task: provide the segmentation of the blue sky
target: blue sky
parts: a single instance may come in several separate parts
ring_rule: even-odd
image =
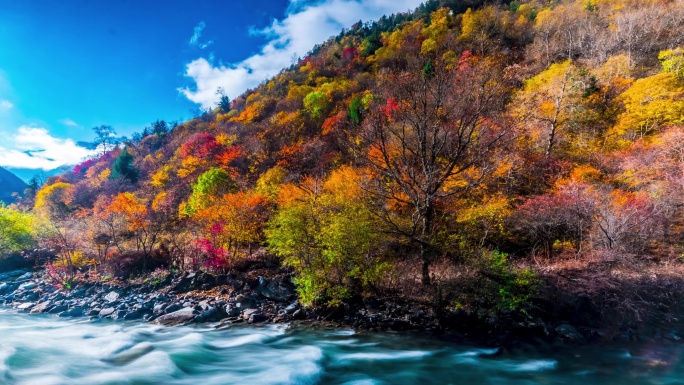
[[[91,153],[78,145],[77,141],[90,141],[93,136],[91,128],[103,124],[111,125],[120,135],[130,135],[157,119],[186,120],[200,108],[212,108],[217,100],[216,89],[221,86],[231,99],[288,66],[294,56],[304,56],[312,47],[359,20],[374,20],[385,14],[407,11],[416,7],[421,0],[199,0],[187,1],[165,0],[0,0],[0,166],[22,170],[22,177],[30,170],[41,171],[76,163]]]

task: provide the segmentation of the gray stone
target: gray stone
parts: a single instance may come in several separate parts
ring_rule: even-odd
[[[242,312],[242,318],[245,320],[249,320],[250,317],[254,314],[260,313],[261,312],[257,309],[248,309]]]
[[[125,310],[117,310],[112,316],[112,318],[117,319],[124,319],[127,314],[129,314],[129,312]]]
[[[28,282],[21,284],[18,289],[21,290],[31,290],[37,286],[38,285],[34,282]]]
[[[31,313],[33,314],[46,312],[48,308],[52,305],[52,302],[48,300],[40,303],[33,307],[30,312]]]
[[[249,309],[243,312],[243,320],[247,321],[249,323],[257,323],[266,321],[267,318],[260,310],[256,309]]]
[[[197,315],[193,308],[189,307],[167,314],[161,316],[154,321],[157,323],[166,326],[172,326],[185,324],[193,321]]]
[[[582,341],[583,337],[572,325],[566,324],[560,324],[555,330],[562,338],[573,342],[578,341]]]
[[[119,295],[117,292],[113,291],[109,293],[103,298],[106,300],[106,301],[111,303],[117,301],[119,297]]]
[[[107,308],[103,309],[99,312],[98,316],[101,318],[107,317],[111,315],[115,312],[115,309],[113,308]]]
[[[153,310],[153,314],[156,315],[160,315],[165,313],[164,308],[165,304],[158,304],[154,306]]]
[[[138,311],[132,311],[124,316],[123,319],[128,320],[136,320],[142,318],[143,314],[142,312]]]
[[[4,293],[8,293],[14,291],[17,287],[17,285],[12,283],[3,283],[1,284],[0,285],[0,294]]]
[[[26,302],[28,303],[23,303],[18,306],[17,307],[18,310],[27,311],[32,308],[35,304],[36,303],[30,302]]]
[[[294,287],[290,284],[281,278],[272,280],[265,285],[261,285],[257,288],[257,292],[261,295],[271,300],[281,302],[285,302],[291,300],[295,295]]]
[[[240,309],[235,306],[231,304],[227,304],[229,305],[226,305],[225,310],[228,318],[229,317],[236,317],[240,315]]]
[[[285,313],[290,314],[292,314],[300,308],[300,307],[297,301],[296,301],[284,308]]]
[[[57,317],[79,317],[84,315],[83,310],[83,309],[79,307],[76,307],[59,313]]]
[[[68,306],[61,304],[59,305],[57,305],[49,310],[48,313],[53,314],[61,313],[62,312],[68,310]]]

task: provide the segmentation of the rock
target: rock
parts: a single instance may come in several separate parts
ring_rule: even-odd
[[[22,290],[26,291],[31,290],[37,286],[38,285],[34,282],[28,282],[21,284],[18,289],[18,290]]]
[[[62,312],[68,310],[68,306],[61,304],[59,305],[57,305],[49,310],[48,313],[53,314],[61,313]]]
[[[235,302],[235,306],[241,310],[242,311],[246,310],[247,309],[253,309],[257,307],[257,302],[255,298],[241,295],[236,298]]]
[[[154,321],[160,325],[169,326],[174,326],[179,325],[186,324],[193,321],[197,315],[193,308],[189,307],[167,314],[161,316]]]
[[[156,315],[161,315],[165,313],[164,306],[165,308],[166,304],[161,303],[163,304],[158,304],[153,307],[153,314]]]
[[[117,292],[113,291],[109,293],[103,298],[106,300],[106,301],[111,303],[117,301],[119,297],[119,295]]]
[[[142,318],[143,315],[142,312],[138,311],[134,311],[127,314],[123,317],[123,319],[128,320],[134,320]]]
[[[292,314],[297,311],[300,307],[298,302],[296,301],[295,301],[284,309],[285,313],[290,314]]]
[[[182,308],[179,303],[174,303],[172,304],[171,304],[164,309],[167,314],[170,313],[172,313],[181,309]]]
[[[240,315],[240,309],[235,306],[231,304],[229,304],[225,306],[225,310],[227,315],[227,317],[236,317]]]
[[[126,315],[130,313],[126,310],[117,310],[112,316],[112,318],[117,319],[125,319]]]
[[[14,291],[17,287],[17,285],[12,283],[8,283],[6,282],[1,284],[0,285],[0,294],[8,293]]]
[[[243,320],[247,321],[249,323],[257,323],[266,321],[267,318],[260,310],[256,309],[248,309],[243,312]]]
[[[39,294],[37,292],[29,291],[28,292],[24,292],[19,295],[19,297],[26,301],[35,301],[39,298]]]
[[[202,311],[206,311],[212,308],[208,303],[207,301],[203,301],[199,302],[198,306]]]
[[[33,314],[46,312],[48,308],[52,305],[52,302],[48,300],[40,303],[33,307],[30,312],[31,313]]]
[[[18,310],[27,311],[32,308],[35,304],[36,303],[30,302],[26,302],[28,303],[23,303],[16,307]]]
[[[281,302],[285,302],[291,300],[295,295],[294,287],[288,282],[282,279],[282,277],[278,277],[265,285],[261,285],[257,288],[257,292],[261,295],[271,300]]]
[[[306,318],[307,314],[306,313],[303,309],[297,309],[292,315],[293,319],[297,320],[301,320]]]
[[[96,308],[94,308],[90,310],[87,315],[91,317],[98,316],[101,310],[102,309]]]
[[[583,336],[578,332],[576,328],[569,324],[560,324],[555,330],[559,335],[562,339],[570,341],[575,342],[583,340]]]
[[[59,317],[80,317],[84,315],[84,310],[80,307],[75,307],[71,309],[63,312],[59,314]]]
[[[6,280],[24,275],[26,272],[23,270],[15,270],[13,271],[12,271],[0,274],[0,281],[4,281]]]
[[[29,272],[27,272],[17,278],[17,281],[23,281],[31,279],[33,277],[33,273]]]
[[[115,312],[115,309],[113,308],[107,308],[103,309],[99,312],[98,316],[101,318],[107,317],[111,315]]]

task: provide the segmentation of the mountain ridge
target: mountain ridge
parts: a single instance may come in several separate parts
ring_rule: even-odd
[[[24,190],[27,186],[27,184],[17,176],[8,170],[0,166],[0,200],[6,204],[14,203],[16,200],[13,194],[18,193],[16,194],[22,195]]]

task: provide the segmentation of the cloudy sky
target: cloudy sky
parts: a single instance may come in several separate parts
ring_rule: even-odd
[[[25,177],[31,171],[49,170],[72,164],[91,154],[77,142],[93,140],[92,126],[110,124],[120,135],[130,135],[157,119],[186,120],[201,108],[213,108],[218,98],[216,92],[219,87],[232,99],[291,64],[294,58],[304,56],[313,46],[358,21],[374,20],[385,14],[413,10],[422,0],[194,0],[190,1],[170,0],[62,0],[0,0],[0,166],[16,169]]]

